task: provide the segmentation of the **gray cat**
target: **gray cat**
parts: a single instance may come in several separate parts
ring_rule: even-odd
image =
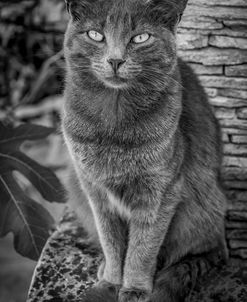
[[[65,37],[64,47],[67,68],[63,122],[63,133],[73,162],[69,190],[69,197],[92,241],[102,247],[105,259],[98,271],[99,282],[84,301],[108,301],[130,302],[139,301],[168,302],[183,301],[195,279],[220,257],[226,257],[224,234],[224,217],[226,201],[218,183],[221,160],[220,135],[217,123],[212,113],[205,94],[192,70],[176,55],[176,28],[188,0],[67,0],[67,7],[71,17]]]

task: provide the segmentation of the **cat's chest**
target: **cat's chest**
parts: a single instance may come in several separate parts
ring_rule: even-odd
[[[125,175],[136,173],[140,169],[140,165],[138,165],[139,160],[141,151],[124,149],[120,147],[111,145],[103,145],[95,143],[74,143],[72,148],[73,156],[77,165],[81,168],[80,169],[91,181],[103,183],[113,178],[120,183],[127,176]]]

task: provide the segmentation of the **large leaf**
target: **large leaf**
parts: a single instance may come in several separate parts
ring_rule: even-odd
[[[0,237],[12,231],[14,235],[14,245],[17,251],[24,256],[37,260],[49,235],[49,230],[52,228],[54,221],[52,217],[46,209],[26,195],[16,180],[12,172],[17,171],[24,175],[36,188],[46,201],[55,202],[64,202],[63,196],[64,190],[59,180],[51,170],[37,163],[19,150],[20,145],[26,140],[34,140],[44,138],[53,132],[55,129],[34,125],[26,124],[15,128],[3,125],[0,121]]]

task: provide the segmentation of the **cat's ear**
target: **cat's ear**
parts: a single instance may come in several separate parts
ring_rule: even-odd
[[[79,17],[78,2],[80,1],[76,0],[65,0],[66,8],[71,17],[75,20],[79,20],[80,15]]]
[[[167,24],[172,30],[176,30],[176,28],[182,17],[184,10],[186,7],[188,0],[142,0],[147,4],[155,11],[159,11],[160,13],[160,19],[163,19],[163,22]]]
[[[161,5],[170,6],[174,6],[181,15],[186,7],[188,0],[142,0],[147,4]]]
[[[73,19],[74,20],[81,20],[79,19],[83,16],[84,17],[90,6],[90,0],[65,0],[66,7],[68,12]]]

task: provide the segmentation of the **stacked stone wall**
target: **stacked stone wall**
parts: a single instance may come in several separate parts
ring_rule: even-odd
[[[223,162],[222,172],[224,183],[229,200],[229,208],[227,218],[227,236],[231,256],[247,259],[247,0],[189,0],[188,4],[179,27],[177,36],[180,56],[187,61],[198,75],[209,96],[210,102],[214,109],[215,114],[221,125],[224,157]]]

